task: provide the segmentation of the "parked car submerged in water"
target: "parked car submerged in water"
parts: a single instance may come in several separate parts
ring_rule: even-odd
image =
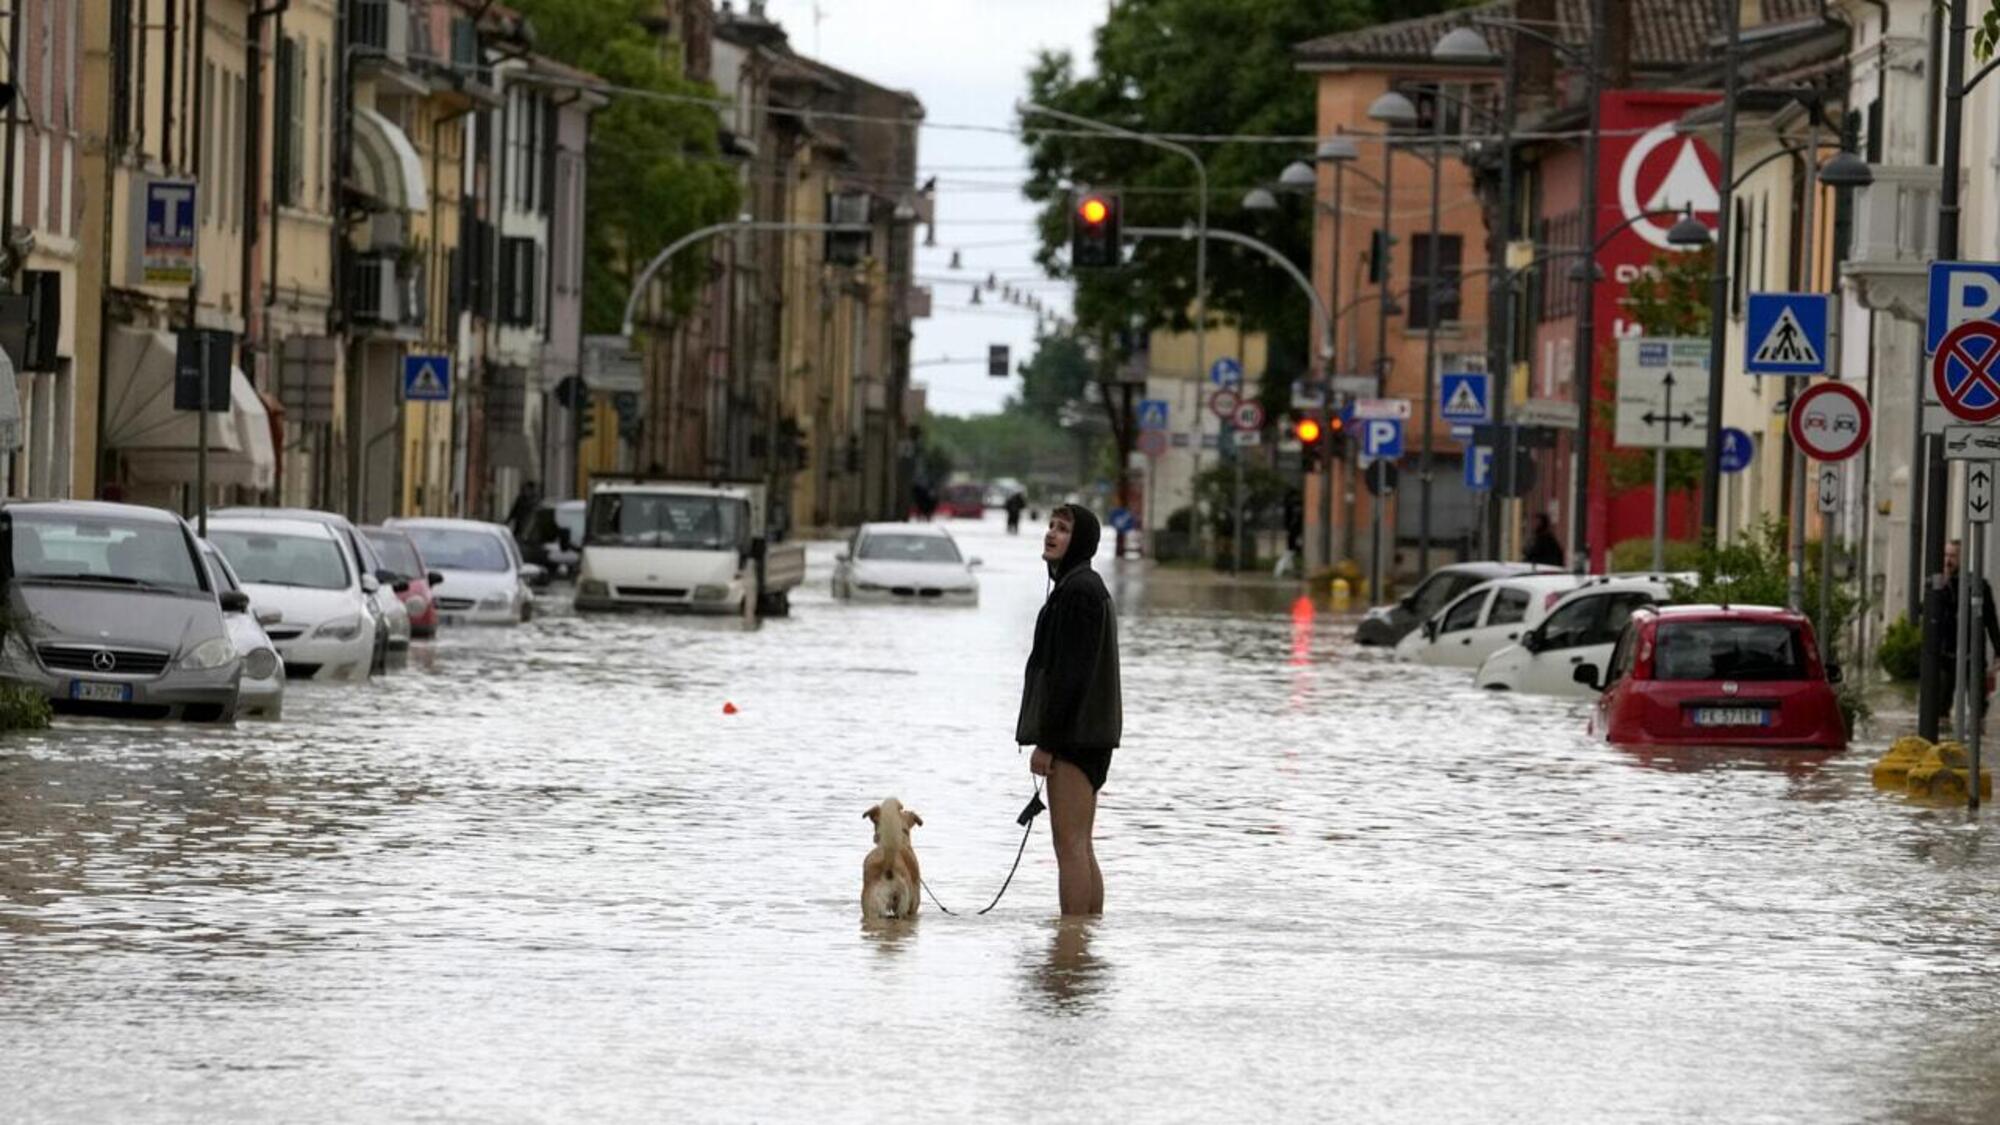
[[[376,526],[364,526],[360,530],[373,546],[394,579],[389,585],[402,602],[410,618],[412,638],[424,639],[435,637],[438,628],[439,616],[434,587],[442,583],[442,575],[430,569],[413,541],[402,531]]]
[[[513,537],[503,525],[463,519],[408,518],[387,520],[384,527],[409,535],[431,571],[439,576],[442,591],[435,600],[442,624],[517,624],[531,619],[535,600],[530,586],[539,569],[523,564]]]
[[[225,609],[223,617],[230,637],[243,664],[237,711],[238,718],[277,719],[281,717],[286,675],[282,658],[266,632],[266,626],[275,626],[283,616],[276,608],[256,605],[226,559],[212,543],[203,541],[201,550],[220,597],[226,597],[233,592],[242,594],[248,602],[241,610]]]
[[[1588,697],[1595,690],[1574,680],[1575,667],[1585,664],[1607,667],[1613,647],[1635,610],[1668,603],[1673,575],[1646,576],[1605,576],[1593,579],[1564,597],[1539,625],[1522,634],[1518,642],[1493,652],[1475,671],[1476,687],[1561,696]]]
[[[1532,574],[1481,583],[1460,596],[1397,643],[1397,656],[1430,665],[1475,668],[1496,650],[1516,644],[1524,633],[1538,625],[1553,606],[1582,581],[1577,575],[1560,573]]]
[[[312,509],[233,507],[210,511],[210,518],[247,516],[304,520],[321,523],[334,532],[357,575],[371,578],[369,597],[370,613],[376,621],[377,649],[374,659],[375,671],[387,671],[387,655],[391,649],[406,649],[413,634],[408,612],[393,587],[395,576],[359,529],[342,514]]]
[[[236,717],[243,663],[223,615],[248,609],[249,599],[239,592],[219,593],[191,529],[179,516],[159,509],[89,501],[11,502],[0,507],[0,537],[5,539],[7,613],[11,623],[0,659],[6,678],[44,691],[57,712],[123,718],[166,718],[229,722]]]
[[[1576,666],[1574,679],[1601,692],[1591,723],[1591,732],[1616,744],[1753,746],[1780,749],[1844,749],[1847,729],[1832,685],[1840,680],[1839,668],[1822,665],[1810,622],[1799,613],[1768,607],[1706,605],[1637,610],[1613,649],[1608,669],[1587,663]]]
[[[1560,568],[1513,562],[1477,561],[1447,565],[1434,570],[1409,594],[1395,602],[1370,608],[1356,628],[1356,642],[1365,646],[1393,646],[1446,605],[1474,586],[1496,579],[1520,575],[1562,573]]]
[[[209,517],[208,538],[229,561],[255,604],[278,610],[282,617],[266,630],[284,662],[289,678],[361,681],[372,675],[379,650],[379,620],[369,609],[381,585],[375,576],[357,571],[336,530],[319,520],[261,516]]]

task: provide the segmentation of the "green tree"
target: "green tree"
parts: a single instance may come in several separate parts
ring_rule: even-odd
[[[1093,373],[1093,364],[1085,347],[1079,339],[1070,335],[1044,335],[1037,338],[1035,352],[1019,369],[1023,379],[1023,390],[1017,402],[1021,410],[1052,425],[1058,423],[1063,406],[1081,397]]]
[[[718,159],[715,109],[701,100],[715,98],[713,87],[687,79],[679,70],[677,51],[663,50],[645,24],[658,11],[655,0],[522,0],[515,6],[532,19],[539,33],[536,49],[561,62],[590,72],[619,89],[594,117],[588,154],[587,233],[584,325],[587,332],[616,332],[633,280],[650,258],[678,237],[736,214],[739,191],[730,167]],[[704,255],[689,253],[673,263],[671,278],[677,304],[684,307],[707,272]]]

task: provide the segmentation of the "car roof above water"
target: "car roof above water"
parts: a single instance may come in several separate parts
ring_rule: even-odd
[[[407,531],[411,529],[428,529],[471,531],[506,535],[508,529],[503,525],[485,521],[443,517],[399,517],[385,520],[383,526],[386,530]]]
[[[285,516],[267,516],[259,514],[237,514],[233,515],[211,515],[208,524],[211,533],[217,530],[259,532],[268,534],[321,539],[338,542],[338,535],[335,529],[323,521]]]
[[[878,534],[893,534],[952,539],[949,531],[944,525],[931,523],[876,522],[862,524],[858,531],[863,535]]]
[[[10,500],[0,505],[7,512],[25,511],[76,516],[94,516],[165,525],[176,525],[184,522],[179,515],[168,510],[149,506],[90,500]]]

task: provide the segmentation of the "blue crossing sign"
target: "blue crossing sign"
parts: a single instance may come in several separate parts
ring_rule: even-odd
[[[449,355],[412,354],[404,357],[403,372],[404,400],[410,402],[450,401],[451,396],[452,360]]]
[[[1749,433],[1734,427],[1725,427],[1721,435],[1721,446],[1718,460],[1720,471],[1724,473],[1736,473],[1748,467],[1754,457],[1755,445]]]
[[[1138,402],[1136,409],[1137,423],[1140,430],[1164,430],[1168,428],[1169,420],[1169,403],[1162,399],[1145,399]]]
[[[1831,296],[1826,294],[1777,292],[1749,294],[1746,310],[1745,352],[1744,371],[1753,375],[1818,376],[1829,373],[1829,327],[1831,320]]]
[[[1399,460],[1403,453],[1403,423],[1397,419],[1370,418],[1361,421],[1362,435],[1362,454],[1370,458],[1388,460]]]
[[[1490,377],[1484,372],[1451,372],[1440,375],[1440,415],[1448,423],[1467,425],[1489,421],[1491,417]]]

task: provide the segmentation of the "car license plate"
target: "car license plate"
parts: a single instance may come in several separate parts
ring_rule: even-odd
[[[1695,726],[1710,727],[1739,726],[1764,726],[1770,723],[1770,711],[1760,708],[1695,708],[1694,713]]]
[[[70,697],[75,700],[97,702],[129,702],[132,697],[132,688],[130,684],[81,681],[71,681]]]

